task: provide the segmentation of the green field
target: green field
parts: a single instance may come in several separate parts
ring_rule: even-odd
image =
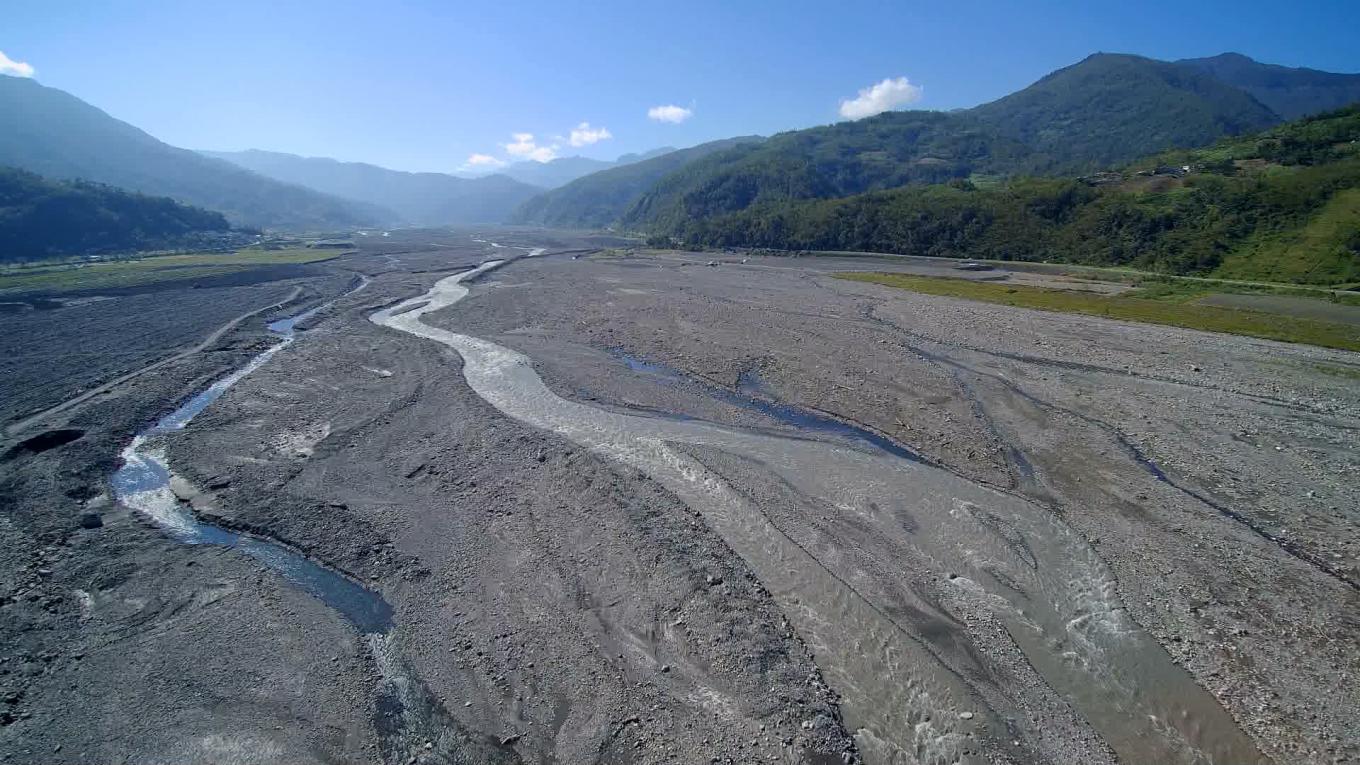
[[[1091,266],[1077,264],[994,260],[978,258],[969,260],[990,265],[998,269],[1124,284],[1140,288],[1137,296],[1185,302],[1214,293],[1285,295],[1313,298],[1348,305],[1360,306],[1360,291],[1344,291],[1360,288],[1360,284],[1328,286],[1260,281],[1223,277],[1183,276],[1152,272],[1125,267]],[[809,251],[807,255],[818,257],[851,257],[881,260],[885,262],[911,262],[922,260],[953,266],[959,262],[958,258],[916,258],[909,260],[894,254],[848,251]]]
[[[280,249],[244,249],[234,252],[182,254],[143,257],[117,261],[17,267],[0,271],[0,293],[39,292],[52,293],[133,287],[159,282],[189,280],[238,272],[261,266],[310,263],[331,259],[347,251],[342,249],[300,248]]]
[[[1111,318],[1241,335],[1355,351],[1360,351],[1360,332],[1352,325],[1259,312],[1203,305],[1168,298],[1168,294],[1141,296],[1136,294],[1106,295],[951,278],[882,273],[843,272],[835,274],[838,278],[880,284],[926,294],[946,296],[1048,311],[1077,313]]]
[[[1339,191],[1301,227],[1257,236],[1255,240],[1224,260],[1214,273],[1222,278],[1265,280],[1281,282],[1337,284],[1360,281],[1360,261],[1354,248],[1360,237],[1357,227],[1360,216],[1360,188]]]
[[[1134,297],[1184,303],[1215,294],[1269,295],[1300,297],[1341,305],[1360,306],[1360,292],[1348,292],[1302,285],[1244,282],[1206,278],[1146,275],[1140,278],[1125,281],[1138,289],[1126,295]]]

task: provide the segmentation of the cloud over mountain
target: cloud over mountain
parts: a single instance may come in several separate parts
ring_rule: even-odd
[[[661,105],[649,109],[647,115],[649,119],[659,122],[677,124],[684,122],[693,116],[693,110],[675,105]]]
[[[889,78],[859,91],[856,98],[842,101],[839,111],[841,116],[847,119],[856,120],[871,116],[919,101],[923,93],[922,88],[913,84],[904,76],[893,79]]]
[[[536,143],[534,133],[513,133],[512,137],[513,141],[502,146],[510,156],[541,162],[548,162],[556,158],[556,151],[554,146],[541,146]]]
[[[2,51],[0,51],[0,75],[7,75],[19,77],[32,77],[35,70],[31,65],[25,62],[12,60]]]
[[[589,122],[581,122],[577,127],[571,130],[569,138],[570,145],[574,147],[581,147],[594,144],[613,137],[609,130],[603,127],[597,128],[592,128]]]

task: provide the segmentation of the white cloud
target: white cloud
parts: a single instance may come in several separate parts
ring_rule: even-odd
[[[535,149],[534,136],[532,133],[516,133],[512,135],[513,142],[508,144],[503,145],[508,153],[515,156],[524,156],[530,153]]]
[[[544,146],[536,145],[533,133],[513,133],[512,137],[513,141],[503,145],[506,152],[512,156],[544,163],[556,158],[556,146]]]
[[[906,77],[899,77],[895,79],[886,79],[868,88],[861,89],[855,99],[842,101],[839,110],[841,116],[847,119],[856,120],[871,116],[919,101],[922,96],[922,88],[910,83]]]
[[[675,105],[663,105],[650,108],[647,113],[648,118],[655,121],[676,124],[681,123],[693,116],[693,109],[682,107]]]
[[[494,168],[504,166],[506,162],[491,155],[478,153],[471,153],[464,165],[465,168]]]
[[[19,77],[32,77],[34,74],[34,68],[28,63],[19,61],[15,61],[11,59],[0,50],[0,75],[9,75]]]
[[[609,130],[603,127],[593,129],[588,122],[582,122],[570,132],[569,144],[574,147],[580,147],[594,144],[613,137]]]

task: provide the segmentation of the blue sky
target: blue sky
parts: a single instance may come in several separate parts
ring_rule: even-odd
[[[485,166],[519,157],[579,154],[610,159],[622,153],[827,123],[841,119],[842,103],[880,82],[890,81],[846,114],[858,114],[890,104],[935,109],[966,107],[1002,96],[1095,51],[1128,52],[1169,59],[1238,51],[1267,62],[1345,72],[1360,72],[1360,0],[1078,2],[975,0],[939,2],[707,2],[429,2],[102,0],[4,3],[0,48],[9,59],[31,65],[42,83],[62,88],[174,145],[204,149],[260,148],[374,163],[405,170],[457,171],[474,153],[490,157]],[[680,123],[648,119],[650,108],[675,105],[692,113]]]

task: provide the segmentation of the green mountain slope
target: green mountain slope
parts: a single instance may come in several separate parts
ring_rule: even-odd
[[[632,162],[620,158],[620,165],[578,179],[560,188],[538,195],[521,206],[511,219],[518,223],[568,228],[596,228],[608,226],[618,220],[638,199],[641,194],[669,173],[691,162],[711,154],[761,140],[752,136],[711,142],[686,149],[666,152]]]
[[[207,234],[225,234],[231,227],[221,214],[187,206],[165,197],[152,197],[85,182],[54,182],[23,170],[0,166],[0,261],[25,261],[57,256],[123,251],[175,245],[196,240]]]
[[[306,187],[320,192],[391,209],[406,222],[419,225],[441,225],[503,222],[518,205],[538,193],[540,189],[499,174],[471,179],[436,173],[413,173],[392,170],[369,164],[346,162],[325,158],[309,158],[283,153],[250,150],[241,152],[201,152],[208,156],[226,161],[275,180]]]
[[[610,220],[607,208],[587,200],[567,201],[570,196],[586,188],[594,199],[611,195],[597,185],[567,187],[551,203],[562,213],[543,217],[557,225],[587,226],[617,221],[627,228],[673,230],[691,219],[723,214],[782,199],[824,199],[913,184],[937,183],[953,178],[1073,173],[1121,162],[1174,146],[1201,146],[1222,136],[1256,130],[1280,122],[1280,118],[1246,92],[1191,67],[1134,56],[1098,54],[1049,75],[1020,92],[970,110],[954,112],[889,112],[871,118],[779,134],[760,145],[748,145],[703,157],[676,169],[639,194],[629,207]],[[572,216],[572,210],[591,212]]]
[[[1220,81],[1244,90],[1285,119],[1297,119],[1305,116],[1339,108],[1360,101],[1360,74],[1340,74],[1305,68],[1294,68],[1261,63],[1238,53],[1225,53],[1214,57],[1181,60],[1176,63],[1205,73]]]
[[[691,219],[738,210],[761,202],[785,199],[828,198],[916,183],[931,183],[978,173],[1017,172],[1029,168],[1036,159],[1033,152],[964,114],[915,111],[885,113],[868,119],[776,135],[762,143],[741,145],[688,164],[660,180],[620,216],[624,225],[633,228],[674,226]]]
[[[50,178],[87,180],[150,194],[167,196],[182,202],[222,212],[230,221],[256,226],[302,229],[332,229],[375,223],[391,217],[390,213],[265,178],[230,164],[166,144],[67,93],[24,78],[0,77],[0,165],[20,167]]]
[[[768,202],[726,215],[688,221],[671,231],[692,244],[886,252],[914,255],[1070,262],[1097,265],[1126,265],[1181,274],[1209,274],[1249,280],[1277,280],[1315,284],[1360,283],[1360,105],[1196,150],[1170,152],[1140,161],[1122,171],[1082,179],[1024,178],[984,185],[961,180],[858,195],[841,199]]]
[[[1222,136],[1258,130],[1280,122],[1280,117],[1247,93],[1192,68],[1132,55],[1095,54],[1076,64],[1051,73],[1026,89],[972,109],[971,113],[1000,132],[1060,161],[1058,165],[1071,169],[1089,169],[1122,162],[1172,147],[1204,145]]]

